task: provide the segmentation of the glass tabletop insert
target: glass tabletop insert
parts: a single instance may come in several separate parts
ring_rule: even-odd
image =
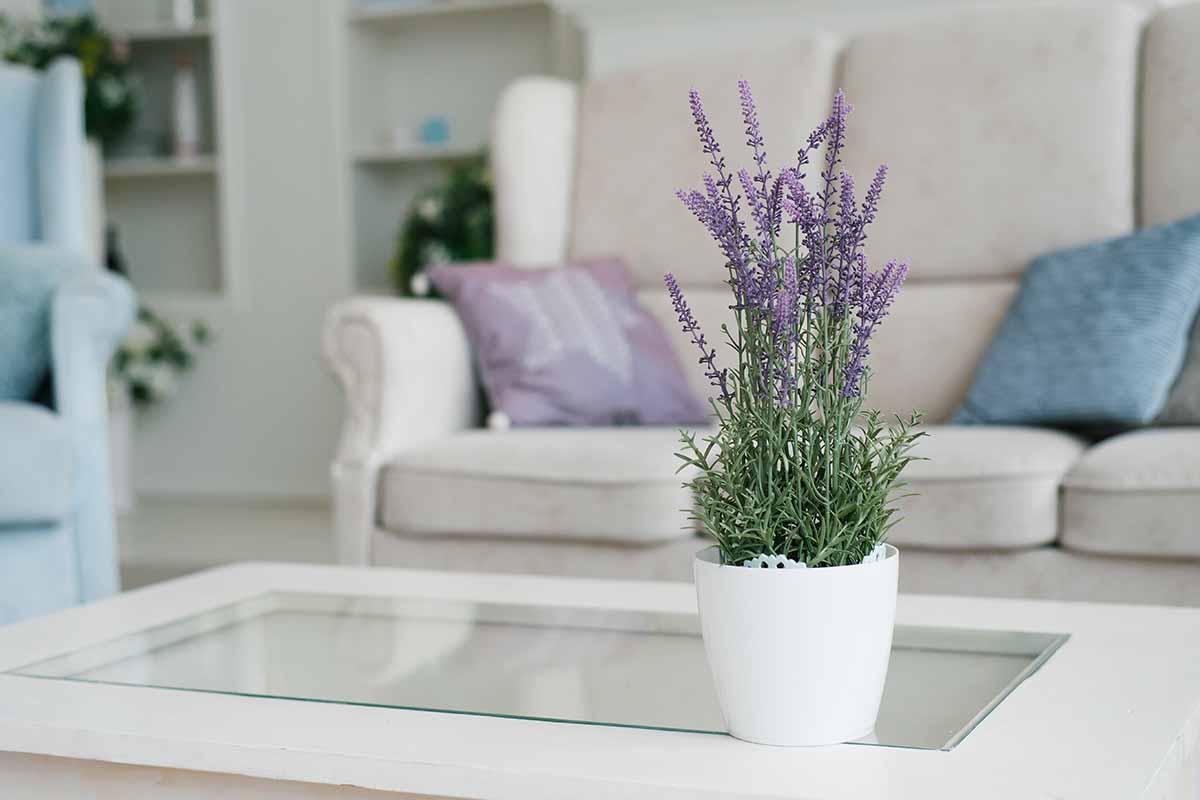
[[[443,712],[708,733],[724,733],[694,615],[410,599],[274,592],[23,667],[16,673],[38,677]],[[950,750],[1064,643],[1067,635],[900,626],[896,630],[884,697],[876,731],[861,744]]]

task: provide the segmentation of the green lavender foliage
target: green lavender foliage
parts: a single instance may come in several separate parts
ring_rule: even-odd
[[[697,475],[689,483],[695,497],[694,518],[716,540],[724,564],[739,564],[760,554],[781,555],[813,567],[858,564],[880,543],[897,520],[896,502],[905,495],[901,472],[912,459],[914,443],[926,433],[917,429],[920,414],[886,420],[878,410],[864,410],[862,395],[846,396],[824,378],[846,359],[850,331],[847,322],[821,310],[800,316],[798,335],[800,378],[794,391],[795,403],[783,404],[755,387],[773,336],[759,321],[739,312],[736,327],[721,326],[723,335],[737,357],[737,367],[729,371],[730,403],[710,400],[717,419],[715,433],[702,437],[684,430],[680,455],[683,465],[697,468]]]

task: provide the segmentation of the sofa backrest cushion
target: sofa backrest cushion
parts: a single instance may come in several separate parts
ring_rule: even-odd
[[[928,422],[945,422],[965,397],[974,367],[981,360],[1017,288],[1016,281],[988,281],[975,284],[943,282],[915,282],[904,286],[880,333],[872,340],[870,362],[876,368],[866,390],[866,404],[887,413],[907,416],[910,411],[920,411]],[[709,341],[717,344],[717,362],[728,367],[733,352],[724,345],[719,325],[733,323],[726,287],[690,287],[686,293],[687,301]],[[691,387],[701,397],[709,397],[712,391],[698,363],[696,347],[685,335],[671,336]],[[674,335],[679,327],[665,290],[650,285],[638,291],[640,302]]]
[[[575,258],[615,254],[623,257],[641,286],[661,286],[662,274],[672,271],[683,286],[720,285],[727,275],[715,245],[674,195],[675,189],[700,187],[702,173],[712,170],[700,148],[688,105],[688,89],[698,88],[719,141],[732,167],[750,164],[738,103],[737,80],[747,78],[754,90],[772,168],[790,163],[811,129],[829,112],[837,50],[833,40],[819,36],[800,38],[786,48],[757,53],[707,57],[686,63],[640,69],[588,82],[581,89],[570,248]]]
[[[37,188],[40,240],[65,248],[86,253],[91,252],[91,236],[88,216],[86,147],[84,113],[84,81],[80,63],[72,58],[60,57],[51,62],[40,77],[36,124],[37,148]]]
[[[37,201],[35,173],[31,166],[36,163],[35,126],[39,84],[38,75],[27,68],[0,63],[0,143],[0,244],[8,243],[29,242],[37,237]]]
[[[1140,15],[1125,6],[1066,4],[1035,7],[975,9],[930,15],[921,20],[858,35],[847,47],[838,79],[855,110],[850,119],[846,150],[850,172],[866,176],[880,160],[892,167],[879,219],[870,235],[874,255],[910,261],[910,281],[1018,276],[1034,257],[1047,252],[1128,232],[1134,225],[1134,160]]]
[[[577,131],[578,87],[571,81],[531,75],[508,86],[498,100],[491,136],[491,164],[494,186],[497,260],[518,267],[537,268],[566,262]]]
[[[85,184],[84,92],[82,72],[78,60],[58,57],[39,73],[23,66],[0,63],[0,244],[15,244],[41,241],[80,251],[87,251],[89,241]]]
[[[1144,42],[1141,118],[1140,173],[1141,223],[1145,225],[1163,224],[1200,212],[1200,60],[1197,56],[1197,44],[1200,40],[1200,2],[1163,9],[1149,22]]]
[[[720,339],[719,321],[728,315],[722,261],[712,241],[672,195],[675,188],[695,186],[708,165],[697,144],[685,95],[690,86],[700,89],[715,130],[733,166],[746,164],[735,83],[744,76],[753,86],[773,167],[787,160],[811,128],[826,116],[834,89],[841,86],[855,109],[849,121],[846,165],[864,187],[878,162],[890,163],[889,183],[867,248],[874,264],[893,258],[910,261],[909,281],[871,350],[876,371],[867,401],[888,412],[924,411],[932,422],[946,419],[962,400],[977,364],[1016,291],[1020,275],[1032,259],[1043,253],[1127,233],[1135,226],[1137,111],[1142,13],[1128,6],[1069,2],[1009,8],[939,9],[912,20],[871,27],[840,45],[819,34],[807,35],[781,50],[731,57],[698,56],[689,63],[648,67],[587,82],[579,88],[573,170],[550,188],[572,184],[567,237],[573,258],[622,255],[634,273],[646,305],[670,322],[660,276],[673,270],[712,342]],[[1180,131],[1160,160],[1158,185],[1142,184],[1144,215],[1182,215],[1200,203],[1200,163],[1190,152],[1200,120],[1187,101],[1200,83],[1200,69],[1186,65],[1189,36],[1175,35],[1174,24],[1200,25],[1193,8],[1163,12],[1172,18],[1151,28],[1147,92],[1160,81],[1163,109],[1144,108],[1147,126],[1155,113],[1162,117],[1154,142]],[[680,335],[679,352],[692,365],[691,345]],[[688,376],[702,389],[704,379],[692,368]],[[498,198],[509,192],[496,178]]]

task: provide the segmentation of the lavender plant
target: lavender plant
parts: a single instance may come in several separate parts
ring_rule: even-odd
[[[680,190],[677,195],[715,240],[726,261],[735,324],[720,329],[737,362],[726,368],[718,364],[716,351],[701,331],[673,274],[664,279],[682,327],[700,351],[700,361],[715,393],[710,402],[718,422],[715,433],[701,439],[684,431],[680,459],[698,470],[690,484],[695,496],[695,517],[716,540],[724,564],[742,564],[763,555],[785,557],[812,567],[858,564],[875,551],[894,523],[903,468],[912,460],[920,414],[886,420],[878,410],[863,410],[863,391],[869,379],[869,343],[905,279],[907,265],[893,261],[877,272],[870,269],[864,249],[868,227],[875,219],[888,169],[881,165],[859,204],[852,176],[843,169],[841,156],[850,106],[838,91],[830,116],[813,131],[798,152],[795,164],[771,173],[750,86],[739,81],[740,104],[753,168],[730,171],[695,90],[689,94],[692,117],[713,171],[703,176],[703,190]],[[818,191],[811,193],[805,185],[805,167],[824,144]]]

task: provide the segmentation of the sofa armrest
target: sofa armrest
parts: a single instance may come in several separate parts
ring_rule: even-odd
[[[342,563],[364,564],[369,562],[370,537],[377,517],[377,480],[380,467],[402,450],[478,424],[479,400],[467,338],[455,311],[446,303],[430,300],[360,297],[341,302],[327,313],[323,339],[325,357],[343,386],[347,410],[332,472],[338,556]]]
[[[327,360],[343,386],[348,407],[337,456],[339,464],[382,463],[405,448],[478,424],[478,396],[466,334],[453,308],[444,302],[429,300],[360,297],[337,304],[327,315],[323,345]]]
[[[74,487],[75,509],[74,521],[81,600],[85,602],[114,594],[119,587],[117,550],[109,468],[108,439],[107,366],[115,348],[132,321],[136,305],[134,294],[127,281],[106,273],[90,272],[66,282],[55,294],[51,308],[51,349],[55,407],[70,429],[75,455]]]

